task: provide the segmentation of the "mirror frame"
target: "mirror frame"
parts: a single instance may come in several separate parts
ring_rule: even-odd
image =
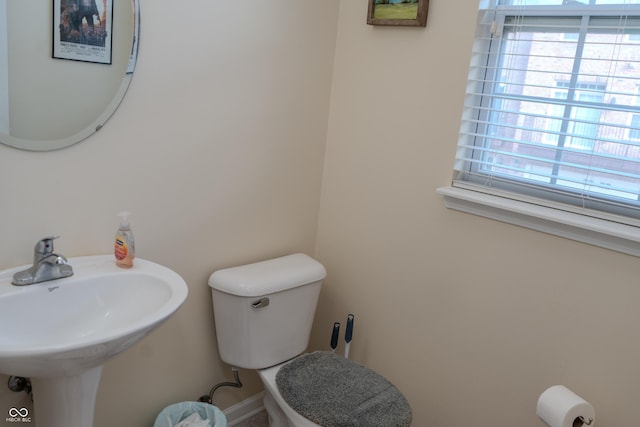
[[[0,143],[14,148],[29,151],[53,151],[72,146],[85,140],[100,130],[113,115],[123,100],[129,86],[133,74],[127,74],[110,104],[108,104],[105,110],[100,116],[81,131],[66,138],[45,140],[34,140],[15,137],[7,134],[0,133]]]

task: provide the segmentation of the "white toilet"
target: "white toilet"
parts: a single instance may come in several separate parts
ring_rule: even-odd
[[[319,352],[301,355],[307,347],[322,282],[326,275],[326,269],[318,262],[305,254],[295,254],[283,257],[214,272],[209,279],[212,295],[219,354],[223,361],[236,368],[256,369],[265,387],[264,405],[268,413],[271,427],[296,427],[358,425],[341,421],[354,415],[339,412],[352,411],[351,407],[344,408],[343,402],[350,397],[337,396],[353,384],[364,390],[375,389],[375,383],[384,382],[383,391],[378,396],[367,396],[365,405],[359,404],[356,410],[372,412],[373,420],[394,412],[400,415],[391,423],[387,422],[382,427],[410,426],[411,410],[406,400],[388,381],[364,367],[329,352]],[[335,379],[340,390],[330,390],[333,385],[325,387],[323,381],[330,380],[341,372]],[[314,385],[321,387],[313,398],[307,391]],[[370,402],[376,399],[380,402],[372,410]],[[288,384],[287,389],[280,390],[278,384]],[[307,404],[317,406],[309,412],[306,408]],[[318,373],[312,372],[317,367],[325,370]],[[280,371],[288,362],[292,365]],[[298,413],[291,407],[302,408]],[[293,376],[304,373],[302,378]],[[298,401],[292,401],[292,393]],[[318,400],[324,406],[318,408]],[[364,418],[360,412],[356,418]],[[332,401],[334,395],[339,401]],[[348,381],[345,388],[344,378]]]

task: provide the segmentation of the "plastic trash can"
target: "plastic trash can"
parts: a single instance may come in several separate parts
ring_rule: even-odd
[[[204,402],[186,401],[184,402],[176,403],[168,406],[159,413],[154,423],[153,427],[173,427],[181,421],[197,412],[202,419],[208,419],[211,427],[227,427],[227,422],[226,417],[220,409],[213,405]]]

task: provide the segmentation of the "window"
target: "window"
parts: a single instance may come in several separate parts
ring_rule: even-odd
[[[634,114],[632,117],[631,123],[629,131],[629,138],[632,139],[636,140],[640,140],[640,114]]]
[[[593,149],[593,143],[597,135],[597,126],[595,123],[600,119],[600,108],[593,108],[575,107],[572,110],[567,132],[570,136],[566,137],[563,144],[568,147],[585,150],[589,150]],[[553,104],[549,106],[549,118],[547,123],[542,125],[548,130],[544,135],[546,141],[557,146],[561,142],[560,133],[562,129],[564,109],[564,105],[560,104]],[[578,82],[576,88],[574,97],[580,101],[587,101],[593,103],[602,103],[604,100],[604,94],[605,86]],[[554,93],[554,99],[561,100],[566,100],[568,95],[569,87],[569,82],[563,81],[557,83],[558,89]]]
[[[472,56],[452,187],[582,215],[631,223],[640,228],[640,106],[639,102],[640,72],[640,0],[482,0],[477,33]]]
[[[631,118],[631,122],[629,130],[629,138],[635,140],[640,140],[640,114],[633,114]],[[640,84],[636,89],[636,98],[635,105],[640,107]]]

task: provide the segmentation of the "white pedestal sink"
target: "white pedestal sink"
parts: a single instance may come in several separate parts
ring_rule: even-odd
[[[111,254],[68,259],[75,272],[71,277],[20,287],[11,285],[11,277],[25,266],[0,272],[0,373],[31,378],[34,397],[34,416],[37,427],[89,427],[93,425],[94,406],[103,363],[111,357],[127,349],[172,315],[183,304],[188,292],[185,281],[172,270],[149,261],[136,259],[133,269],[116,268]]]

